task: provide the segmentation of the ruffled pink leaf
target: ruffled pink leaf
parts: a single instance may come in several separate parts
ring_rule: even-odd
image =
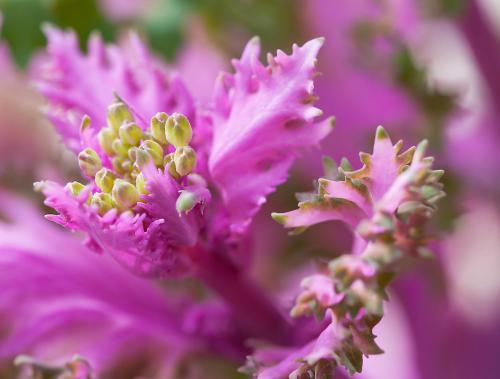
[[[41,183],[40,188],[46,197],[45,204],[56,210],[59,214],[45,216],[50,220],[72,230],[84,232],[88,237],[87,245],[95,251],[109,253],[120,263],[138,275],[152,277],[170,277],[186,274],[190,269],[190,259],[172,245],[172,240],[179,237],[179,230],[165,224],[165,218],[148,218],[147,213],[132,214],[127,212],[120,214],[114,209],[101,216],[97,213],[96,209],[86,203],[89,190],[84,190],[77,198],[73,196],[61,186],[56,183],[48,181]],[[155,210],[165,211],[171,205],[165,206],[165,199],[161,197],[169,190],[162,190]],[[191,240],[191,235],[181,237]]]
[[[402,140],[393,145],[389,136],[383,127],[379,126],[377,130],[372,154],[360,153],[360,158],[364,165],[358,170],[345,173],[348,178],[360,180],[368,189],[372,199],[373,203],[379,201],[399,175],[405,166],[411,161],[415,148],[413,147],[401,154],[399,154],[402,147]]]
[[[211,115],[214,128],[213,144],[209,160],[209,166],[212,176],[221,192],[230,215],[233,231],[242,232],[263,203],[267,195],[286,179],[287,173],[294,159],[301,149],[317,145],[331,130],[332,119],[315,124],[314,120],[323,113],[313,106],[313,84],[316,56],[322,44],[322,39],[312,40],[301,47],[294,45],[292,55],[287,55],[279,50],[276,57],[269,55],[267,67],[259,61],[260,43],[255,37],[248,43],[240,60],[233,61],[236,72],[232,74],[223,73],[218,79],[213,99],[215,108]]]
[[[356,354],[350,357],[343,355],[339,355],[341,346],[345,338],[349,338],[350,334],[347,330],[337,323],[331,311],[327,312],[329,319],[324,328],[315,339],[301,346],[294,348],[290,348],[268,347],[257,350],[253,357],[247,363],[246,370],[252,372],[257,379],[270,379],[285,378],[298,379],[304,377],[313,377],[317,378],[326,377],[332,377],[335,368],[341,365],[345,366],[351,373],[360,371],[360,354]]]
[[[365,218],[365,213],[356,205],[348,201],[340,199],[316,198],[310,201],[302,202],[298,204],[299,208],[293,211],[282,213],[272,213],[272,218],[287,228],[301,228],[310,226],[319,223],[327,221],[339,220],[344,222],[352,228],[355,228],[361,220]]]
[[[79,133],[80,122],[83,115],[88,115],[92,121],[91,128],[98,130],[106,125],[106,109],[113,100],[115,92],[131,106],[143,122],[158,112],[163,111],[169,113],[174,111],[181,112],[190,118],[194,116],[193,102],[186,88],[177,76],[168,74],[142,43],[137,35],[131,34],[126,47],[120,47],[113,45],[105,46],[99,35],[94,35],[90,38],[86,55],[80,51],[76,35],[72,32],[65,32],[52,27],[46,27],[45,31],[48,41],[48,55],[41,61],[37,79],[39,89],[48,101],[48,116],[67,144],[75,151],[79,151],[81,147]]]
[[[152,165],[143,168],[143,173],[146,181],[149,194],[144,196],[144,203],[139,203],[139,207],[145,210],[148,216],[151,220],[162,220],[162,224],[158,228],[163,236],[161,240],[170,244],[177,245],[193,246],[197,241],[199,228],[198,223],[202,209],[210,199],[210,192],[204,187],[197,185],[186,187],[181,187],[168,173],[168,169],[166,174]],[[181,191],[189,191],[195,194],[196,204],[199,212],[191,212],[179,214],[176,208],[176,201],[179,196]]]
[[[180,356],[200,346],[200,341],[178,329],[182,321],[182,312],[177,311],[181,298],[166,297],[165,289],[157,287],[151,282],[134,277],[117,266],[110,259],[92,254],[82,245],[80,240],[45,222],[38,222],[39,210],[17,197],[0,192],[1,201],[9,201],[9,206],[0,205],[1,214],[10,214],[12,203],[22,212],[22,220],[15,215],[7,224],[0,220],[0,285],[2,292],[0,299],[0,328],[3,332],[0,338],[0,362],[12,361],[17,354],[29,354],[52,365],[59,365],[78,353],[87,358],[98,375],[120,367],[125,360],[147,360],[141,363],[157,365],[158,370],[172,368]],[[145,351],[151,352],[147,357]]]
[[[411,148],[399,155],[402,145],[402,140],[393,146],[388,133],[380,126],[377,131],[372,155],[361,153],[360,157],[364,165],[359,170],[353,171],[341,170],[341,179],[337,180],[319,179],[319,187],[318,194],[310,197],[312,199],[299,203],[299,209],[285,213],[273,213],[273,218],[288,228],[294,228],[307,227],[321,222],[333,220],[340,220],[346,223],[351,229],[355,229],[362,220],[373,216],[375,210],[379,208],[378,202],[388,196],[395,202],[395,196],[392,192],[400,190],[401,184],[395,184],[407,179],[401,179],[401,173],[411,161],[415,148]],[[387,211],[394,212],[397,207],[395,208]],[[393,189],[394,184],[399,189]],[[388,195],[387,191],[393,191]],[[389,200],[384,200],[386,204]]]
[[[292,317],[315,314],[320,315],[327,309],[337,304],[344,299],[344,294],[337,292],[334,282],[331,276],[322,273],[318,273],[305,278],[301,282],[302,291],[298,298],[294,307],[291,311]]]

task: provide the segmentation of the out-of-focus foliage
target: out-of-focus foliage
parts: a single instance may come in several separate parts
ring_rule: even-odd
[[[99,0],[0,0],[0,9],[3,17],[2,38],[7,41],[18,64],[25,66],[34,52],[45,44],[45,39],[41,31],[41,26],[48,22],[63,28],[67,27],[75,30],[83,48],[91,31],[99,31],[106,41],[115,40],[122,28],[130,27],[137,29],[147,37],[154,50],[171,60],[183,42],[184,35],[192,18],[202,19],[214,41],[231,54],[236,54],[241,48],[242,43],[254,35],[262,36],[264,51],[274,50],[281,46],[289,45],[291,41],[299,40],[299,22],[296,12],[296,0],[259,0],[243,1],[221,0],[159,0],[147,2],[147,6],[132,19],[110,20],[103,11],[103,6],[99,6]]]
[[[209,29],[214,35],[217,41],[224,47],[229,49],[231,53],[236,53],[241,46],[235,45],[240,37],[244,40],[253,35],[259,35],[263,42],[263,50],[268,51],[289,45],[291,41],[298,42],[300,30],[298,15],[296,14],[298,1],[294,0],[251,0],[245,1],[223,0],[197,0],[198,9],[207,23]]]
[[[101,32],[105,39],[114,39],[116,28],[103,17],[99,11],[95,0],[1,0],[0,4],[3,20],[2,37],[8,42],[13,55],[19,65],[25,66],[33,53],[46,43],[40,27],[47,22],[53,23],[62,27],[70,27],[76,31],[81,42],[86,40],[91,31],[97,30]]]

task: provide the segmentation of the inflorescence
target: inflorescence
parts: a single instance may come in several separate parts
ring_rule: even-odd
[[[175,112],[170,116],[163,112],[157,113],[151,120],[150,125],[145,131],[137,124],[133,114],[127,105],[122,100],[117,99],[108,107],[107,126],[99,131],[97,139],[104,156],[100,156],[92,147],[87,147],[78,154],[79,167],[84,175],[94,182],[87,202],[96,208],[101,216],[105,214],[112,209],[116,209],[120,212],[134,211],[134,207],[141,199],[141,195],[148,194],[145,178],[142,171],[145,165],[152,163],[159,169],[169,173],[172,178],[178,180],[191,174],[196,165],[196,151],[189,145],[192,137],[192,129],[189,121],[186,116]],[[73,195],[78,196],[86,186],[79,182],[70,182],[66,187]],[[186,208],[186,193],[181,193],[177,203],[179,213]],[[81,128],[83,133],[91,122],[88,117],[84,117]]]

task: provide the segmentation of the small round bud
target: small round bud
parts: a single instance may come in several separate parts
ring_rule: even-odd
[[[108,117],[107,115],[108,125],[117,133],[122,124],[126,122],[133,122],[133,116],[130,111],[126,104],[119,100],[114,101],[108,108]]]
[[[70,182],[66,184],[65,189],[66,189],[74,196],[78,196],[85,187],[83,184],[76,181],[72,182]]]
[[[150,126],[153,138],[159,143],[165,146],[168,142],[166,138],[165,133],[166,122],[168,118],[167,114],[163,112],[159,112],[151,120],[151,124]]]
[[[133,147],[128,150],[128,159],[129,157],[130,161],[135,162],[136,160],[136,153],[138,149],[137,147]]]
[[[117,179],[114,184],[112,191],[112,196],[117,206],[120,211],[126,210],[134,206],[139,200],[139,194],[135,186],[130,183],[126,181],[121,179]]]
[[[70,194],[76,197],[78,197],[83,190],[84,190],[86,186],[85,186],[81,183],[74,181],[75,182],[70,182],[66,184],[65,189],[70,192]],[[87,204],[90,204],[91,196],[89,195],[87,199]]]
[[[102,167],[102,163],[100,158],[94,150],[90,148],[86,148],[81,152],[79,153],[78,158],[79,166],[82,171],[83,172],[90,177],[93,177]]]
[[[82,133],[90,126],[91,122],[91,120],[89,116],[88,115],[84,115],[81,121],[80,128],[80,133]]]
[[[150,154],[143,148],[139,148],[135,150],[135,165],[140,169],[141,169],[150,162],[152,161],[152,158]]]
[[[119,131],[119,136],[122,141],[125,145],[138,146],[140,142],[142,135],[142,130],[137,124],[133,123],[127,123],[120,126]]]
[[[152,140],[147,140],[142,143],[141,148],[143,149],[150,155],[154,162],[157,167],[161,167],[163,163],[163,148],[156,142]]]
[[[196,154],[194,150],[189,146],[185,146],[177,149],[174,154],[174,159],[176,171],[182,176],[184,176],[192,172],[195,167],[196,163]]]
[[[181,178],[180,177],[179,173],[176,170],[174,159],[174,153],[169,153],[171,154],[166,155],[164,159],[164,167],[168,167],[168,172],[172,178],[177,179]]]
[[[119,139],[115,139],[112,143],[112,148],[116,155],[117,155],[123,158],[127,158],[128,156],[129,147],[121,140]]]
[[[196,195],[193,193],[189,191],[181,191],[180,195],[179,196],[176,201],[176,209],[179,214],[179,215],[183,212],[188,212],[193,209],[197,202]]]
[[[115,152],[112,146],[113,141],[116,139],[116,135],[115,131],[111,128],[107,127],[109,128],[104,128],[100,130],[97,137],[100,145],[105,152],[106,154],[110,156],[115,155]]]
[[[192,130],[191,126],[187,117],[179,113],[175,113],[169,117],[166,123],[165,132],[166,140],[176,148],[182,147],[187,145],[190,143],[192,136]]]
[[[126,173],[130,173],[133,169],[133,163],[129,160],[127,159],[122,162],[122,167],[125,172]]]
[[[123,167],[123,163],[125,162],[125,159],[121,157],[114,157],[112,161],[112,165],[115,172],[119,174],[125,174],[126,172]]]
[[[103,168],[97,172],[95,176],[95,182],[98,188],[100,188],[102,191],[106,193],[110,193],[113,187],[114,182],[116,178],[116,177],[111,171],[106,168]]]
[[[146,182],[142,173],[139,173],[136,177],[135,181],[136,185],[136,187],[140,195],[145,195],[149,193],[149,192],[146,188]]]
[[[91,203],[91,205],[97,208],[98,212],[101,216],[105,214],[109,211],[114,208],[114,203],[113,199],[110,194],[106,193],[95,193],[92,198]]]

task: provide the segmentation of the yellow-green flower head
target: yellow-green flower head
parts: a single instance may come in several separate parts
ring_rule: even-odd
[[[175,168],[179,175],[183,176],[187,175],[192,172],[196,165],[196,154],[194,150],[189,146],[184,146],[179,148],[175,151],[174,156]]]
[[[108,114],[107,118],[108,124],[117,134],[120,127],[124,123],[133,121],[133,116],[131,112],[125,103],[117,98],[108,108]]]
[[[95,150],[89,148],[85,148],[78,156],[78,160],[80,168],[87,176],[92,177],[102,168],[102,164],[101,160]]]
[[[179,148],[187,145],[190,143],[192,136],[192,128],[190,123],[188,119],[183,114],[175,113],[170,116],[166,122],[166,126],[165,130],[166,140],[176,148]]]

